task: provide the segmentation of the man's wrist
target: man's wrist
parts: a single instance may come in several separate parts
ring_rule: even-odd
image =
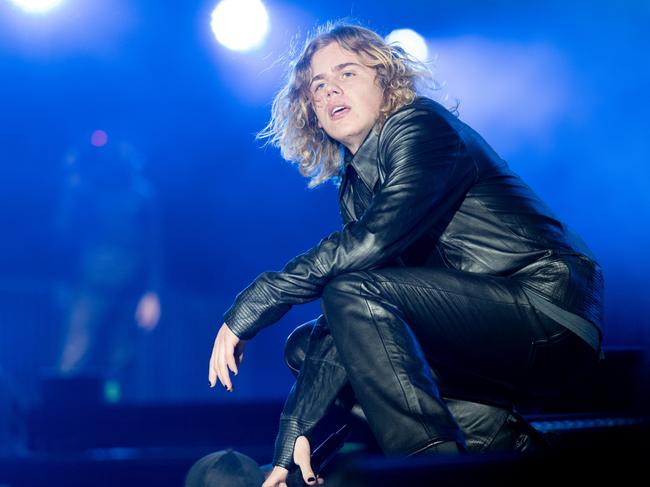
[[[288,417],[281,417],[278,434],[276,438],[273,461],[273,465],[288,469],[292,467],[294,463],[293,459],[293,455],[296,439],[300,436],[307,435],[313,425],[310,423],[302,422],[296,418]]]

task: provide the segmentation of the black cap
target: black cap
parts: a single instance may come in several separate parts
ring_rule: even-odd
[[[265,479],[261,469],[255,460],[239,452],[228,449],[208,454],[197,461],[189,470],[185,480],[185,487],[260,487]]]

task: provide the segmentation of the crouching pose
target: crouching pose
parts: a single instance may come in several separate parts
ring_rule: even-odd
[[[288,82],[275,98],[271,120],[265,133],[315,186],[333,178],[337,183],[343,227],[285,265],[281,271],[262,273],[238,295],[216,337],[209,368],[209,380],[232,389],[229,371],[237,371],[245,342],[279,319],[294,305],[321,299],[322,315],[297,329],[288,340],[286,356],[298,376],[281,415],[273,466],[264,486],[281,485],[296,460],[306,481],[317,482],[308,461],[309,434],[345,391],[349,391],[364,416],[378,446],[389,456],[486,450],[512,411],[511,406],[519,397],[552,395],[597,363],[600,354],[603,281],[600,267],[587,247],[549,209],[476,132],[439,103],[419,95],[416,86],[427,74],[423,66],[367,28],[339,23],[316,34],[291,65]]]

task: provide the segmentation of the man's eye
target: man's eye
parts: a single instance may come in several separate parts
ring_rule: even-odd
[[[350,78],[354,76],[356,74],[352,72],[343,72],[342,75],[343,78]]]
[[[318,92],[319,91],[323,88],[324,88],[325,85],[326,84],[321,82],[321,83],[316,84],[314,87],[314,92]]]

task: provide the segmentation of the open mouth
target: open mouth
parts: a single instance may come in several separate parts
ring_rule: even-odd
[[[341,106],[336,106],[331,109],[330,112],[330,117],[332,120],[336,120],[343,117],[344,116],[350,111],[350,108],[344,105],[339,105]]]

